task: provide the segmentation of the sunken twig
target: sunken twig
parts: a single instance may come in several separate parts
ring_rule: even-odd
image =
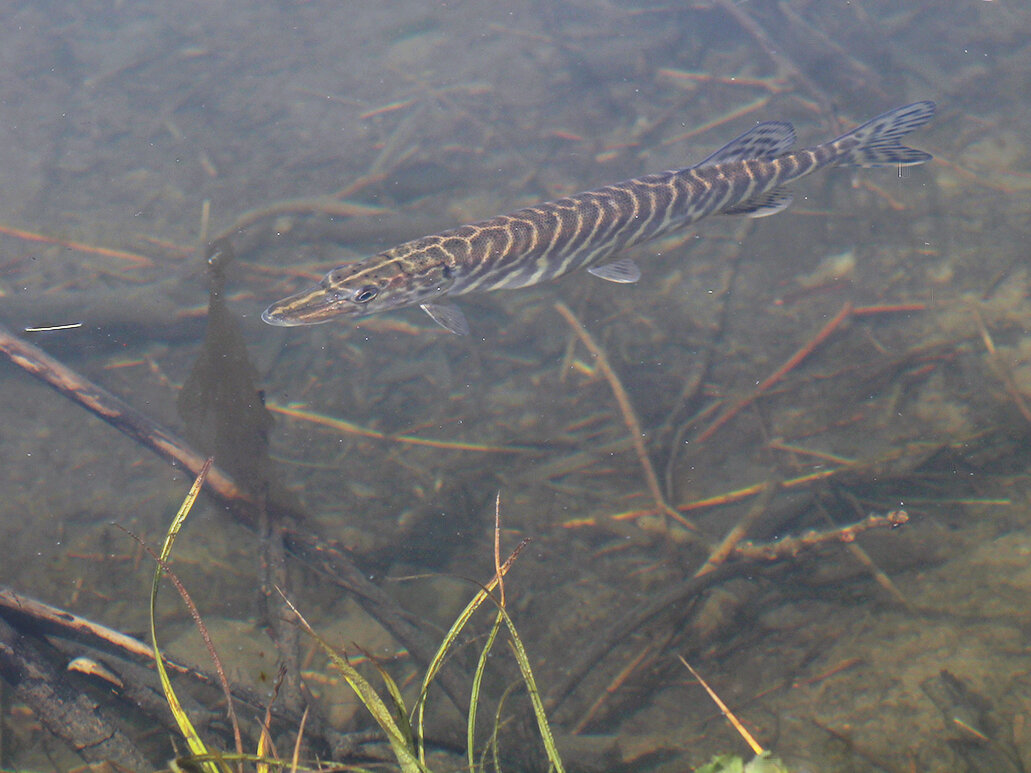
[[[19,338],[0,324],[0,351],[15,364],[169,462],[182,467],[195,476],[205,464],[206,457],[188,446],[183,440],[111,393],[86,379],[37,347]],[[207,479],[208,490],[225,503],[251,512],[254,505],[253,498],[236,484],[233,478],[214,466]]]
[[[737,544],[727,561],[704,573],[698,573],[673,586],[643,607],[637,607],[607,627],[582,654],[579,660],[568,668],[563,679],[554,685],[548,703],[549,710],[553,711],[566,700],[594,667],[633,633],[640,630],[669,608],[695,598],[708,589],[740,574],[756,575],[761,572],[756,563],[777,562],[792,559],[801,553],[828,544],[851,544],[861,532],[874,528],[893,528],[907,522],[909,516],[903,511],[896,511],[883,515],[872,515],[862,521],[823,532],[813,531],[771,543],[756,545],[746,542]]]
[[[560,301],[553,306],[570,326],[579,339],[596,359],[598,366],[608,382],[619,406],[624,422],[632,438],[635,450],[642,468],[649,491],[659,512],[664,514],[692,531],[698,531],[697,526],[667,503],[661,489],[653,466],[643,440],[644,435],[629,397],[618,376],[611,366],[603,349],[580,322],[566,304]]]
[[[713,570],[725,561],[739,549],[741,543],[751,526],[755,524],[766,512],[769,505],[780,486],[775,481],[765,483],[759,496],[742,519],[735,525],[720,544],[712,552],[703,566],[697,571],[696,575],[703,575]]]
[[[25,702],[44,726],[56,736],[65,740],[88,762],[106,763],[120,769],[143,770],[150,767],[141,752],[108,713],[108,708],[99,703],[79,686],[71,684],[67,676],[60,671],[41,643],[24,635],[4,620],[0,618],[0,671],[18,699]]]
[[[829,544],[851,544],[860,533],[875,528],[894,528],[908,522],[909,516],[905,511],[897,510],[882,515],[872,514],[863,520],[849,525],[824,531],[811,530],[797,536],[784,538],[771,543],[757,545],[749,542],[740,543],[734,550],[734,556],[741,559],[752,560],[776,561],[794,557],[806,550]]]
[[[846,302],[835,316],[824,325],[814,338],[798,350],[777,370],[761,382],[752,393],[734,403],[722,413],[696,439],[700,443],[710,438],[720,428],[769,389],[780,381],[823,343],[844,323],[853,315],[853,308],[851,302]]]

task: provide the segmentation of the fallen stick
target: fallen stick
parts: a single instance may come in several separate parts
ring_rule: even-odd
[[[0,351],[14,363],[170,463],[181,466],[196,476],[207,459],[180,438],[103,388],[99,387],[36,347],[22,340],[0,324]],[[423,665],[428,664],[436,652],[436,645],[412,621],[412,616],[379,587],[369,581],[347,554],[311,532],[310,523],[304,532],[290,528],[284,535],[290,552],[326,574],[335,584],[352,592],[363,608],[380,623]],[[257,528],[258,503],[227,474],[213,465],[204,488],[236,518],[252,529]],[[468,704],[467,691],[453,665],[440,674],[441,685],[464,716]],[[295,522],[305,520],[304,513],[271,499],[267,504],[268,510]]]
[[[810,355],[853,315],[853,305],[847,301],[835,316],[824,325],[814,338],[798,350],[779,368],[760,383],[752,393],[734,403],[714,420],[698,437],[696,442],[701,443],[710,438],[715,432],[746,407],[756,400],[774,385],[778,383],[792,370]]]
[[[671,518],[693,532],[698,532],[698,527],[666,502],[643,439],[644,434],[635,413],[630,399],[618,376],[612,368],[604,351],[580,322],[566,304],[559,301],[553,306],[570,326],[576,335],[594,356],[599,368],[609,383],[621,412],[626,427],[629,432],[650,493],[659,512]]]
[[[19,338],[0,324],[0,351],[19,367],[56,390],[172,464],[181,466],[195,477],[206,462],[206,457],[190,448],[184,441],[148,417],[140,413],[119,398],[86,379],[37,347]],[[227,505],[240,508],[252,516],[257,503],[225,473],[213,466],[206,482],[210,492]]]
[[[88,762],[104,763],[122,769],[142,771],[152,769],[140,751],[118,726],[117,722],[107,716],[107,709],[80,689],[75,688],[51,658],[46,656],[36,640],[22,634],[5,620],[0,619],[0,671],[18,699],[25,702],[44,726],[55,736],[64,740]]]

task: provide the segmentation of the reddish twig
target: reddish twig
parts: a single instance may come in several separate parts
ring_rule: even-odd
[[[761,382],[751,394],[737,401],[716,418],[697,438],[697,442],[703,442],[711,437],[724,425],[737,415],[741,410],[752,403],[771,387],[780,381],[791,371],[810,355],[836,331],[853,313],[852,302],[846,302],[835,316],[825,324],[815,337],[797,351],[777,370]]]

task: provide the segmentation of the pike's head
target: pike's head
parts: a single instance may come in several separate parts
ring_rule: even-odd
[[[439,250],[415,243],[405,245],[335,269],[327,274],[317,285],[272,304],[261,314],[264,321],[275,326],[296,326],[318,324],[337,318],[358,318],[398,308],[431,302],[445,294],[454,282],[453,271]]]

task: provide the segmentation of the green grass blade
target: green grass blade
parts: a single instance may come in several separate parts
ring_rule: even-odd
[[[536,718],[539,732],[549,760],[556,773],[564,773],[564,769],[556,747],[554,741],[539,692],[534,679],[528,656],[514,624],[504,607],[499,607],[499,613],[503,616],[511,637],[509,642],[520,669]]]
[[[467,722],[467,757],[470,771],[475,771],[475,727],[482,680],[485,670],[487,661],[503,622],[503,617],[499,613],[497,617],[483,649],[480,654],[476,669],[474,673]]]
[[[492,579],[480,589],[459,615],[445,636],[440,646],[428,665],[414,709],[418,717],[417,741],[420,761],[425,762],[424,731],[424,721],[425,705],[430,685],[438,673],[455,641],[472,616],[487,599],[511,566],[524,547],[530,542],[525,538],[510,555]]]
[[[177,697],[171,685],[157,641],[156,626],[156,602],[163,570],[160,562],[155,568],[150,597],[150,632],[154,657],[159,678],[166,701],[181,733],[193,756],[206,758],[199,767],[207,773],[229,772],[229,766],[223,762],[216,762],[197,732]],[[174,541],[199,494],[212,462],[210,457],[205,463],[168,530],[160,555],[161,562],[167,562],[170,555]]]
[[[416,703],[419,757],[420,761],[425,762],[425,751],[423,742],[424,732],[424,708],[429,688],[444,662],[453,644],[472,616],[489,596],[489,590],[496,584],[496,580],[485,588],[480,590],[468,604],[449,629],[436,653],[428,665]]]
[[[315,638],[366,708],[386,735],[403,773],[427,773],[425,767],[420,761],[411,745],[411,737],[406,737],[397,724],[390,710],[369,682],[352,666],[321,638]]]
[[[513,683],[506,688],[499,699],[495,714],[491,737],[489,744],[490,751],[492,755],[494,773],[501,773],[502,769],[501,765],[499,747],[499,732],[501,728],[503,711],[508,698],[518,683]]]
[[[379,673],[387,689],[394,710],[392,715],[396,722],[399,730],[405,741],[407,747],[414,750],[416,748],[411,725],[401,692],[396,683],[390,675],[372,654],[359,647],[360,651],[376,669]]]
[[[406,737],[398,725],[388,707],[369,682],[322,638],[315,631],[288,598],[280,591],[287,604],[297,617],[305,631],[316,641],[384,732],[403,773],[430,773],[417,756],[410,737]]]

